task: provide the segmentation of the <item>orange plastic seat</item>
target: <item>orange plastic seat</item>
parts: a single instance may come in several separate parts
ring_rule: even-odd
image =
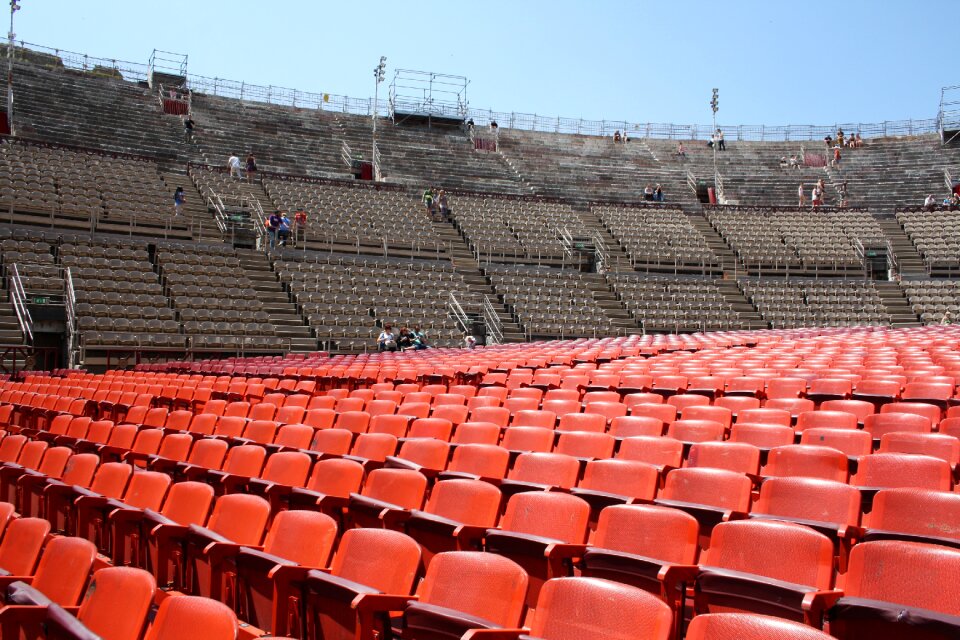
[[[739,613],[719,613],[696,615],[688,626],[685,636],[686,640],[830,640],[834,637],[807,625],[769,616]]]
[[[160,604],[156,617],[143,640],[192,640],[200,636],[206,640],[236,640],[238,625],[236,617],[228,606],[207,598],[189,596],[168,597]]]
[[[861,458],[857,472],[850,480],[851,485],[859,487],[867,495],[879,488],[888,488],[909,487],[941,491],[950,491],[952,487],[952,472],[949,464],[943,460],[924,455],[917,455],[893,453],[878,453]]]
[[[385,519],[393,520],[403,516],[393,512],[421,509],[425,499],[428,479],[421,473],[412,469],[382,468],[370,471],[360,493],[351,495],[348,503],[345,524],[346,528],[359,527],[383,527]]]
[[[780,617],[822,628],[825,609],[832,603],[834,580],[834,550],[832,542],[826,537],[809,528],[791,523],[760,520],[721,523],[714,528],[709,549],[705,550],[700,562],[701,570],[696,579],[695,594],[695,607],[698,614],[730,609]]]
[[[505,430],[500,446],[511,451],[534,452],[550,452],[554,445],[555,433],[552,428],[538,427],[523,427],[511,426]]]
[[[801,433],[800,445],[813,445],[833,448],[840,451],[849,457],[856,458],[870,454],[873,449],[873,440],[868,432],[860,430],[820,428],[810,428]]]
[[[577,497],[565,493],[533,491],[516,494],[509,498],[505,512],[498,529],[489,529],[485,536],[485,550],[508,557],[525,569],[531,580],[526,601],[528,606],[535,606],[542,585],[551,578],[569,575],[569,562],[583,555],[587,535],[590,507],[588,503]]]
[[[353,529],[344,532],[329,572],[310,571],[303,580],[290,585],[287,591],[298,595],[305,614],[300,618],[301,629],[296,635],[301,638],[321,637],[327,640],[352,640],[359,637],[358,631],[361,621],[369,623],[361,613],[365,610],[364,599],[376,601],[375,594],[409,595],[411,591],[420,561],[420,548],[412,538],[398,532],[381,529]],[[275,636],[288,634],[289,598],[278,597],[273,629]],[[384,622],[379,615],[372,618],[375,629],[365,629],[363,638],[376,632],[385,633]],[[398,605],[406,601],[397,599]]]
[[[867,416],[864,426],[864,431],[870,434],[877,444],[885,434],[897,432],[930,433],[932,429],[933,424],[927,416],[908,413],[881,413]]]
[[[156,590],[154,577],[144,570],[128,567],[109,567],[98,570],[94,573],[85,597],[75,618],[61,608],[55,605],[48,607],[43,625],[46,638],[78,637],[80,627],[86,632],[109,640],[136,640],[141,637],[147,623],[147,618]],[[117,615],[120,610],[123,615]]]
[[[699,468],[681,468],[672,470],[667,474],[664,486],[655,502],[660,505],[681,509],[696,518],[700,526],[700,534],[707,537],[716,524],[749,512],[752,483],[747,475],[721,469]]]
[[[547,640],[592,640],[599,638],[614,640],[630,640],[638,638],[653,640],[666,640],[672,636],[672,614],[668,605],[641,589],[596,578],[557,578],[544,585],[530,624],[530,636]],[[582,610],[592,612],[589,617],[582,616]]]
[[[889,540],[899,540],[937,544],[960,548],[960,494],[912,488],[897,488],[879,490],[874,497],[871,512],[864,516],[864,541]]]
[[[925,455],[942,459],[955,468],[960,461],[960,440],[950,435],[935,433],[889,432],[880,437],[879,453],[904,453]]]
[[[844,482],[848,481],[848,458],[843,452],[825,446],[805,445],[789,445],[771,449],[768,454],[767,464],[761,469],[761,475],[769,477],[809,477]]]
[[[676,468],[682,465],[684,444],[672,438],[664,437],[632,436],[622,440],[616,456],[618,459],[631,460],[649,463],[662,469],[668,467]]]
[[[429,565],[418,591],[419,599],[408,603],[403,612],[401,636],[409,638],[436,637],[459,637],[471,629],[517,628],[522,620],[528,577],[522,567],[507,558],[492,554],[464,551],[438,554]]]
[[[564,454],[586,459],[605,458],[610,458],[613,454],[615,443],[614,437],[608,434],[586,431],[572,431],[561,433],[554,449],[555,453]]]
[[[436,483],[423,510],[412,510],[405,519],[392,523],[392,527],[402,526],[403,530],[420,544],[424,566],[428,566],[436,554],[451,551],[480,550],[485,530],[496,526],[501,507],[501,493],[494,485],[477,480],[451,479]]]
[[[666,435],[687,444],[712,441],[720,441],[724,439],[726,434],[726,429],[722,423],[712,420],[704,420],[683,419],[672,422],[669,426]]]
[[[696,519],[680,510],[652,505],[612,505],[601,511],[593,541],[584,554],[582,561],[582,575],[616,581],[637,587],[661,597],[678,615],[684,592],[680,589],[692,581],[698,571],[696,564],[698,553],[698,524]]]
[[[759,471],[760,459],[760,450],[751,444],[732,442],[721,442],[707,441],[693,444],[688,453],[685,467],[705,467],[723,469],[751,475],[757,475]]]
[[[886,640],[896,638],[956,638],[960,632],[960,601],[952,595],[956,592],[955,574],[960,568],[960,551],[941,546],[894,540],[881,540],[855,545],[851,551],[848,570],[842,581],[843,595],[829,613],[829,628],[831,635],[842,640],[869,638]]]
[[[0,544],[0,566],[8,575],[19,576],[33,576],[42,549],[50,530],[49,522],[40,518],[18,518],[9,523]]]
[[[794,443],[795,431],[788,425],[744,423],[737,422],[731,429],[729,440],[731,442],[750,444],[760,449],[769,449],[775,447],[788,445]]]
[[[580,475],[581,467],[579,460],[573,456],[556,453],[526,452],[517,456],[512,468],[505,479],[500,484],[501,490],[508,496],[521,491],[530,491],[547,490],[552,487],[567,489],[574,487]]]

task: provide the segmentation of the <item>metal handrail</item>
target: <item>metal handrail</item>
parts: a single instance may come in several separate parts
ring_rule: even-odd
[[[17,316],[18,322],[28,342],[32,344],[33,340],[33,320],[28,308],[26,306],[26,295],[16,262],[10,266],[8,277],[8,284],[10,300]]]
[[[455,320],[464,332],[472,332],[468,316],[457,299],[455,293],[451,292],[448,297],[448,307]]]
[[[944,177],[946,186],[948,190],[952,192],[954,185],[953,179],[951,173],[948,168],[945,167],[943,171],[944,171]]]
[[[486,326],[487,340],[488,345],[492,341],[493,344],[503,344],[503,328],[501,320],[488,296],[484,295],[481,308],[484,321]]]
[[[351,148],[346,141],[342,141],[341,146],[341,158],[345,163],[348,167],[352,168],[353,157],[353,153]]]
[[[65,304],[67,335],[67,346],[68,368],[74,368],[76,361],[75,347],[77,342],[76,337],[77,330],[76,323],[76,313],[75,309],[76,301],[75,290],[73,281],[71,268],[68,266],[64,272],[65,294]]]

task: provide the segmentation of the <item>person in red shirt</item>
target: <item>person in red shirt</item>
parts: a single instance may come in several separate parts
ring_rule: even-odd
[[[304,243],[306,239],[306,233],[307,215],[304,209],[302,207],[297,209],[294,215],[294,242],[300,242],[301,233]]]

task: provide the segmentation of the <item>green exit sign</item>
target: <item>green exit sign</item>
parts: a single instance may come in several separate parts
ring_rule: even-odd
[[[45,296],[34,296],[32,299],[32,303],[35,304],[46,304],[49,302],[49,298]]]

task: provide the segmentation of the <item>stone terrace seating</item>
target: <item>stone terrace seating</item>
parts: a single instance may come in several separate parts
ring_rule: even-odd
[[[951,314],[953,323],[960,319],[960,281],[940,280],[921,280],[919,281],[902,281],[901,286],[909,301],[913,311],[919,315],[921,320],[925,324],[939,324],[947,312]]]
[[[670,266],[676,267],[692,265],[702,268],[717,265],[717,257],[707,245],[702,235],[690,222],[682,210],[658,206],[642,207],[628,207],[606,205],[593,207],[592,211],[627,251],[635,268]]]
[[[410,249],[417,253],[435,256],[442,248],[442,242],[431,227],[429,216],[421,204],[404,191],[371,187],[356,187],[327,183],[265,178],[263,186],[274,203],[281,209],[292,212],[302,206],[309,214],[309,233],[324,244],[383,246],[384,242],[391,246]]]
[[[956,272],[960,258],[960,236],[957,232],[960,228],[960,210],[942,210],[928,211],[920,209],[912,211],[898,211],[896,216],[907,235],[914,244],[929,268]]]
[[[377,144],[381,159],[381,171],[386,182],[404,184],[421,190],[429,185],[450,190],[471,190],[505,194],[530,194],[529,188],[498,153],[476,150],[463,130],[450,130],[407,125],[402,123],[396,126],[386,117],[378,121]],[[354,154],[369,159],[370,147],[370,118],[339,113],[336,118],[344,137]]]
[[[707,216],[713,226],[724,238],[749,270],[765,269],[818,272],[830,271],[861,270],[863,265],[853,242],[859,238],[884,238],[884,234],[870,214],[859,210],[814,211],[795,208],[772,209],[723,207],[709,209]]]
[[[894,207],[921,205],[926,195],[933,194],[940,199],[949,194],[944,181],[944,168],[955,167],[960,159],[960,151],[956,146],[943,148],[937,135],[875,139],[865,140],[862,149],[844,150],[840,171],[833,171],[834,182],[848,181],[849,200],[853,204],[869,207],[878,211],[891,211]]]
[[[711,279],[691,277],[637,275],[631,274],[610,274],[606,277],[631,315],[647,331],[660,331],[699,330],[703,331],[736,329],[740,326],[739,316]]]
[[[630,320],[617,327],[609,314],[597,302],[594,292],[603,291],[609,294],[609,288],[599,275],[545,267],[519,266],[507,266],[490,264],[486,266],[485,271],[497,293],[506,305],[512,309],[528,336],[606,336],[621,334],[626,326],[635,326]]]
[[[670,202],[694,202],[693,193],[686,184],[685,172],[662,166],[642,140],[633,140],[624,144],[614,144],[610,138],[575,135],[542,133],[509,129],[501,129],[500,134],[500,147],[504,155],[538,194],[554,197],[564,197],[597,201],[640,202],[646,184],[662,184],[666,196]]]
[[[350,178],[350,170],[341,158],[341,144],[338,138],[339,130],[332,115],[316,110],[249,102],[194,93],[192,100],[192,115],[196,124],[195,135],[205,154],[215,164],[225,163],[228,157],[235,154],[243,160],[249,152],[255,153],[259,170],[320,177]]]
[[[450,202],[455,220],[472,248],[484,256],[496,261],[511,260],[561,259],[564,253],[564,249],[559,238],[562,230],[574,226],[574,232],[579,225],[577,215],[569,205],[529,199],[487,197],[456,195]]]
[[[772,328],[792,328],[818,326],[853,326],[869,324],[890,325],[890,318],[873,283],[869,281],[818,279],[773,280],[774,279],[740,279],[738,283],[745,296],[756,306],[764,319],[770,322]]]
[[[18,105],[16,114],[19,124],[19,135],[49,142],[94,147],[104,150],[143,155],[162,160],[185,159],[182,125],[179,119],[163,115],[159,108],[155,91],[137,84],[91,72],[67,70],[50,71],[28,63],[16,63],[14,75],[14,89]]]
[[[433,346],[453,346],[459,344],[461,335],[446,310],[447,299],[452,291],[459,297],[468,296],[463,279],[449,264],[435,261],[418,261],[310,253],[306,255],[290,252],[288,259],[277,262],[275,266],[282,282],[294,296],[302,312],[320,340],[341,349],[359,350],[374,347],[380,326],[392,323],[395,327],[420,325]]]

